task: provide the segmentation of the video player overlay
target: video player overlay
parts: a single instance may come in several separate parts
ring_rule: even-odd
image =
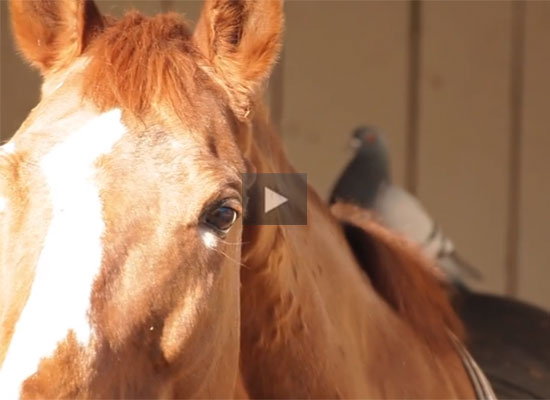
[[[253,174],[247,173],[242,175],[243,183],[244,225],[307,225],[307,173],[283,173]]]

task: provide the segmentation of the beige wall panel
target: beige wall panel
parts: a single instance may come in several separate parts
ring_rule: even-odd
[[[120,16],[130,10],[134,9],[148,15],[153,15],[162,11],[162,0],[95,0],[102,13],[116,16]]]
[[[550,2],[526,2],[524,81],[521,140],[521,173],[519,265],[519,296],[550,309],[550,137]]]
[[[0,143],[9,139],[19,127],[30,111],[38,103],[39,97],[39,88],[41,80],[38,72],[30,68],[16,52],[12,35],[8,5],[7,1],[0,1],[0,40],[1,44],[0,63]]]
[[[482,271],[485,278],[480,286],[493,292],[504,292],[506,279],[505,273],[510,119],[510,79],[512,6],[510,2],[423,2],[421,14],[422,33],[421,40],[419,140],[417,191],[429,210],[452,239],[463,256]]]
[[[394,175],[398,182],[404,182],[407,96],[408,47],[409,5],[404,2],[364,1],[287,1],[285,5],[286,23],[283,63],[280,71],[284,85],[281,90],[282,102],[282,133],[290,158],[299,171],[308,173],[308,180],[326,197],[339,173],[352,155],[347,146],[351,130],[361,123],[376,124],[387,133],[393,162]],[[272,104],[278,101],[272,97]]]
[[[197,0],[167,0],[166,3],[167,9],[181,13],[190,21],[194,24],[198,19],[201,8],[202,10],[203,1]]]

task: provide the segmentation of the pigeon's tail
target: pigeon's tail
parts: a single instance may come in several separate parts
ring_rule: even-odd
[[[467,262],[456,252],[456,251],[444,257],[438,258],[438,263],[445,272],[452,284],[458,282],[462,283],[468,279],[472,279],[478,281],[482,279],[482,274],[477,269]]]

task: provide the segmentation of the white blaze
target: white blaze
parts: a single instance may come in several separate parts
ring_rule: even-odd
[[[0,145],[0,150],[1,150],[8,154],[11,154],[15,152],[15,145],[13,142],[9,142],[5,144],[1,146]]]
[[[15,146],[13,142],[8,142],[0,147],[0,152],[4,153],[5,154],[11,154],[15,152]],[[4,213],[7,207],[7,199],[3,197],[0,196],[0,214]]]
[[[119,140],[126,130],[122,123],[120,110],[113,110],[90,119],[42,158],[40,165],[48,186],[52,208],[52,218],[36,268],[34,280],[28,300],[16,325],[14,334],[0,372],[0,399],[18,398],[23,381],[35,372],[41,359],[52,355],[59,344],[72,329],[80,343],[87,345],[92,334],[88,316],[92,286],[102,262],[102,237],[105,227],[102,217],[102,206],[99,190],[95,182],[95,164],[99,157],[110,152],[114,144]]]

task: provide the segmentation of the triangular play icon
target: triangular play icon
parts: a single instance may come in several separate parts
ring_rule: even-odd
[[[264,213],[267,213],[285,203],[288,202],[288,198],[287,198],[276,192],[270,189],[266,186],[264,189]]]

